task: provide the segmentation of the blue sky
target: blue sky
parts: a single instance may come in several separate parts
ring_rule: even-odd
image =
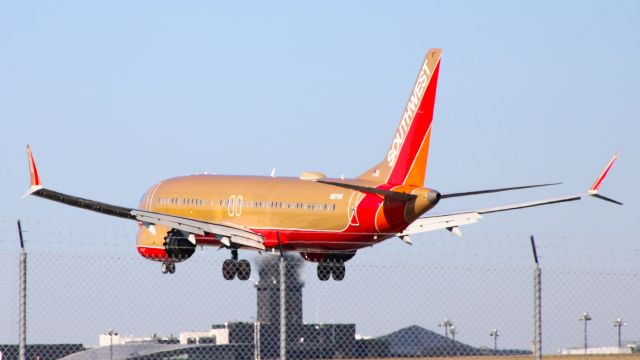
[[[20,199],[28,184],[25,144],[31,144],[46,187],[124,206],[135,206],[142,193],[155,182],[167,177],[207,171],[228,174],[268,174],[274,166],[279,176],[296,176],[303,171],[322,171],[331,176],[354,176],[379,161],[387,148],[424,55],[429,47],[444,48],[426,185],[443,193],[550,181],[565,182],[557,188],[441,202],[439,211],[488,206],[583,191],[617,149],[622,155],[601,189],[604,194],[625,202],[623,208],[591,199],[575,203],[487,216],[480,224],[464,228],[466,247],[460,250],[441,234],[415,237],[412,249],[393,239],[360,255],[365,263],[397,254],[415,262],[454,262],[479,261],[468,254],[484,254],[484,261],[495,255],[512,265],[528,261],[528,242],[512,239],[532,233],[540,234],[540,245],[566,250],[637,249],[635,226],[637,214],[640,150],[637,139],[640,85],[640,3],[633,1],[495,2],[405,2],[229,3],[153,1],[88,3],[63,1],[32,3],[6,2],[0,5],[0,118],[3,139],[0,145],[3,170],[0,213],[6,238],[14,236],[8,229],[16,218],[78,226],[88,223],[120,228],[122,221],[37,199]],[[621,264],[613,258],[588,265],[560,251],[556,264],[609,267]],[[114,246],[130,244],[133,251],[135,226],[130,226],[130,236],[104,240]],[[485,238],[509,244],[497,249],[482,245]],[[3,248],[12,249],[12,239],[2,241]]]

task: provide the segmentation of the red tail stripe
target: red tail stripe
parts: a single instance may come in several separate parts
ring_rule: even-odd
[[[435,100],[435,96],[440,64],[439,59],[428,85],[422,98],[418,110],[415,115],[410,128],[392,170],[387,183],[396,185],[402,184],[411,168],[413,162],[432,123]]]

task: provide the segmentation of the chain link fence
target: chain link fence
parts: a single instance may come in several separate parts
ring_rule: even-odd
[[[428,247],[407,248],[405,257],[382,250],[363,252],[347,263],[344,281],[320,281],[316,275],[316,264],[303,261],[296,253],[285,256],[285,327],[281,327],[279,254],[241,251],[239,256],[251,261],[253,271],[248,281],[222,279],[222,264],[229,256],[228,251],[205,248],[177,267],[175,274],[162,274],[159,263],[141,258],[130,240],[119,241],[130,236],[130,231],[110,228],[66,232],[67,227],[41,225],[47,231],[27,233],[27,359],[277,359],[284,355],[289,359],[371,359],[430,357],[496,356],[532,357],[534,328],[533,260],[504,261],[486,257],[467,265],[466,258],[445,260],[430,258]],[[635,357],[636,341],[640,339],[640,314],[638,282],[640,272],[631,261],[623,269],[589,269],[588,263],[565,266],[558,260],[547,266],[542,264],[542,350],[545,356],[566,353],[578,358],[586,353],[625,353],[617,356]],[[17,234],[6,231],[0,247],[0,348],[4,359],[18,359],[19,257]],[[281,339],[285,340],[286,355],[281,353]],[[591,320],[579,320],[587,311]],[[38,228],[33,222],[25,227]],[[402,246],[399,242],[389,248]]]

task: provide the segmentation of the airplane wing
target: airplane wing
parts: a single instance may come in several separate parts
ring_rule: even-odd
[[[526,202],[459,212],[440,214],[435,214],[419,218],[412,223],[401,233],[396,235],[406,243],[411,243],[409,236],[420,233],[442,229],[447,229],[457,236],[461,236],[460,226],[476,223],[486,214],[520,209],[579,200],[586,196],[594,197],[620,205],[622,205],[622,203],[599,194],[599,188],[604,179],[618,156],[617,152],[612,158],[593,184],[588,190],[582,193]]]
[[[31,184],[29,190],[25,196],[31,195],[104,214],[140,222],[152,232],[155,232],[155,225],[161,225],[182,231],[186,234],[200,235],[211,234],[215,235],[221,239],[220,241],[227,246],[245,246],[260,250],[265,250],[262,236],[243,227],[226,223],[216,223],[166,214],[135,209],[118,206],[70,195],[44,188],[40,179],[30,147],[27,145]],[[187,236],[191,241],[195,243],[195,237]]]

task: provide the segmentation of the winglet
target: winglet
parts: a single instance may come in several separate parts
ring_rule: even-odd
[[[589,189],[589,191],[593,191],[597,192],[601,184],[607,175],[610,169],[616,160],[619,155],[619,151],[613,155],[613,156],[607,165],[597,178],[593,184]]]
[[[599,188],[602,183],[619,155],[619,150],[613,156],[604,169],[599,175],[594,182],[591,187],[587,190],[587,194],[597,198],[617,204],[622,206],[622,203],[612,199],[599,194]]]
[[[30,184],[29,191],[23,196],[25,197],[43,188],[34,159],[32,153],[31,149],[29,145],[27,145],[27,152],[29,165],[30,177]]]

